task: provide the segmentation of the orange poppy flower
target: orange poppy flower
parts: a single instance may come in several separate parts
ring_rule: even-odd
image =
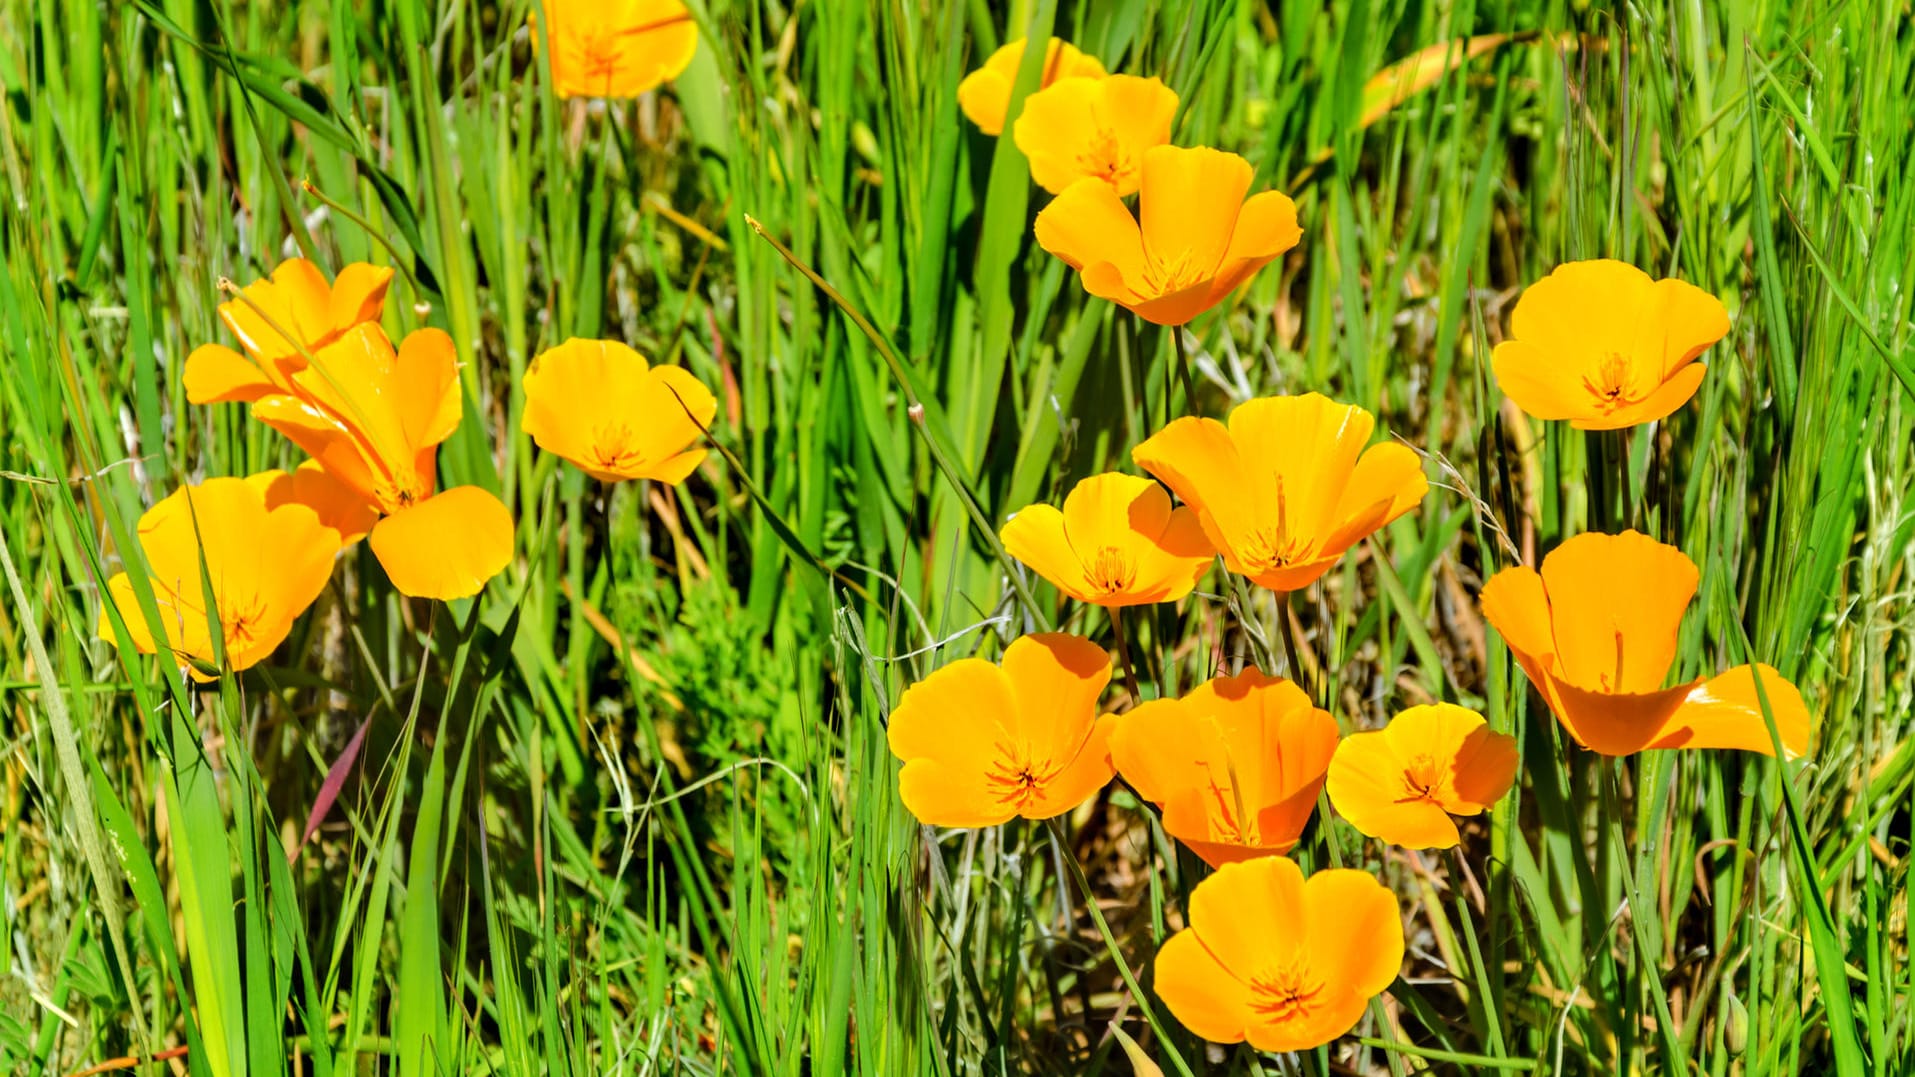
[[[602,481],[650,479],[670,484],[682,482],[708,454],[705,449],[693,447],[717,412],[714,395],[687,370],[673,366],[650,366],[642,354],[619,342],[572,339],[541,354],[523,380],[527,400],[521,426],[543,450],[561,456]]]
[[[368,531],[371,548],[400,592],[416,597],[450,599],[472,596],[510,561],[513,547],[513,520],[499,498],[476,486],[461,487],[436,493],[436,447],[454,432],[462,416],[454,342],[440,329],[423,329],[407,335],[397,351],[377,323],[363,323],[315,353],[312,365],[289,376],[291,391],[262,396],[252,404],[253,415],[300,446],[380,518]]]
[[[1258,398],[1235,407],[1227,425],[1207,418],[1180,418],[1133,449],[1132,459],[1196,510],[1205,532],[1229,569],[1273,590],[1293,592],[1321,577],[1352,545],[1415,507],[1429,490],[1417,454],[1405,446],[1390,441],[1367,447],[1375,423],[1368,411],[1311,393],[1301,396]]]
[[[138,521],[139,542],[145,557],[147,575],[160,611],[165,647],[183,661],[194,680],[209,681],[217,677],[218,658],[209,628],[201,566],[211,582],[228,670],[241,671],[261,662],[287,637],[293,623],[322,593],[341,543],[309,507],[289,504],[270,508],[258,478],[217,478],[179,489],[153,506]],[[130,643],[142,653],[157,653],[159,643],[142,613],[127,571],[108,580],[108,594],[124,619]],[[118,638],[104,610],[98,624],[98,637],[113,643]]]
[[[1196,886],[1189,901],[1188,927],[1164,942],[1155,960],[1156,990],[1169,1010],[1187,1029],[1213,1043],[1245,1042],[1259,1050],[1277,1052],[1308,1050],[1331,1041],[1355,1028],[1369,1001],[1396,980],[1404,957],[1404,941],[1398,899],[1372,875],[1351,869],[1321,870],[1306,879],[1294,862],[1277,856],[1224,866]]]
[[[977,827],[1000,824],[1012,818],[1045,819],[1071,811],[1109,781],[1113,773],[1107,749],[1110,719],[1097,717],[1098,700],[1112,673],[1108,654],[1090,641],[1062,633],[1021,636],[1007,647],[999,665],[973,657],[952,662],[906,690],[890,717],[888,746],[904,763],[899,779],[900,798],[918,820],[934,826]]]
[[[1625,755],[1651,748],[1727,748],[1773,754],[1773,746],[1758,702],[1756,679],[1759,675],[1785,750],[1792,758],[1808,751],[1811,719],[1798,690],[1768,665],[1741,666],[1713,678],[1662,688],[1676,654],[1678,626],[1697,588],[1698,570],[1682,551],[1630,530],[1620,535],[1582,534],[1565,542],[1545,558],[1540,573],[1522,565],[1501,570],[1482,589],[1483,616],[1496,627],[1530,679],[1576,742],[1604,755]]]
[[[550,24],[547,35],[539,34],[535,12],[530,20],[535,47],[542,37],[549,37],[552,48],[550,63],[555,93],[560,97],[629,98],[639,96],[682,74],[695,55],[699,30],[686,5],[678,0],[542,0]]]
[[[1062,511],[1046,504],[1032,505],[1015,514],[1000,531],[1005,550],[1074,599],[1108,608],[1178,600],[1187,595],[1208,569],[1214,554],[1192,509],[1173,508],[1163,488],[1150,479],[1109,472],[1080,480],[1066,497]]]
[[[1578,429],[1616,429],[1665,418],[1695,394],[1707,369],[1696,359],[1729,331],[1727,310],[1713,294],[1676,279],[1654,280],[1632,265],[1611,259],[1565,263],[1525,290],[1512,313],[1511,338],[1496,346],[1491,360],[1500,389],[1530,416],[1546,420],[1567,419]]]
[[[1400,713],[1384,729],[1353,734],[1341,742],[1329,766],[1327,790],[1335,809],[1363,834],[1412,849],[1451,848],[1461,839],[1452,816],[1476,816],[1506,795],[1513,782],[1519,762],[1515,738],[1491,731],[1480,713],[1447,703],[1412,707]]]
[[[1033,181],[1057,195],[1079,179],[1092,179],[1110,186],[1121,197],[1138,191],[1144,152],[1169,141],[1179,96],[1158,79],[1115,75],[1099,79],[1065,79],[1030,96],[1014,126],[1015,143],[1028,159]]]
[[[982,66],[965,77],[957,88],[957,100],[964,114],[986,135],[998,136],[1005,125],[1010,97],[1023,57],[1025,39],[1018,38],[995,50]],[[1039,84],[1040,90],[1070,79],[1098,79],[1107,75],[1102,63],[1059,38],[1051,37],[1048,42],[1044,67]]]
[[[1208,148],[1181,148],[1162,144],[1143,152],[1138,217],[1134,217],[1109,182],[1074,183],[1037,215],[1034,232],[1040,245],[1079,271],[1085,291],[1123,306],[1150,322],[1174,326],[1186,324],[1224,299],[1265,265],[1296,245],[1301,235],[1293,202],[1280,192],[1266,191],[1244,200],[1254,172],[1242,157]]]
[[[306,366],[305,356],[334,341],[357,324],[379,321],[393,270],[360,262],[346,265],[331,284],[313,263],[296,257],[281,263],[268,279],[255,281],[218,307],[219,316],[240,343],[245,355],[219,344],[202,345],[189,355],[182,378],[189,401],[196,404],[233,401],[249,402],[267,394],[289,391],[287,377]],[[290,341],[281,330],[298,338]]]
[[[1163,828],[1212,865],[1287,852],[1295,845],[1311,815],[1338,741],[1338,724],[1291,682],[1248,668],[1236,676],[1211,679],[1180,698],[1154,700],[1116,718],[1109,749],[1118,772],[1145,798],[1161,807]]]

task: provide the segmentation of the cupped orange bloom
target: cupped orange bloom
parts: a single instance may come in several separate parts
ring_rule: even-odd
[[[601,481],[649,479],[670,484],[682,482],[708,454],[706,449],[693,447],[713,421],[717,406],[713,394],[687,370],[674,366],[653,366],[638,352],[620,342],[574,339],[541,354],[523,380],[527,400],[521,426],[543,450],[565,458]]]
[[[396,588],[409,596],[450,600],[474,595],[511,560],[514,526],[510,513],[495,495],[470,485],[436,493],[436,448],[457,428],[462,412],[455,348],[448,334],[433,328],[409,333],[397,351],[378,324],[365,322],[314,353],[312,365],[289,376],[290,391],[260,397],[251,405],[254,416],[301,446],[333,478],[356,494],[361,502],[358,523],[368,509],[380,518],[369,529],[370,546]],[[348,515],[328,515],[346,534],[358,526]]]
[[[218,307],[219,317],[239,341],[244,354],[222,345],[206,344],[189,354],[182,379],[189,401],[196,404],[233,401],[249,402],[272,393],[289,391],[288,377],[306,366],[306,356],[329,344],[358,324],[379,321],[393,270],[364,263],[348,264],[331,283],[312,262],[296,258],[281,263],[267,279],[255,281]]]
[[[1632,265],[1612,259],[1565,263],[1524,291],[1512,314],[1511,338],[1496,346],[1491,360],[1500,389],[1530,416],[1546,420],[1566,419],[1581,429],[1616,429],[1665,418],[1695,394],[1707,369],[1697,358],[1729,331],[1727,309],[1714,295],[1677,279],[1655,280]]]
[[[1287,852],[1296,844],[1312,813],[1338,740],[1338,726],[1327,712],[1314,707],[1304,692],[1288,681],[1248,668],[1236,676],[1211,679],[1180,698],[1149,701],[1114,719],[1110,751],[1117,770],[1141,796],[1161,807],[1163,829],[1212,865]]]
[[[1032,505],[1015,514],[1000,531],[1005,550],[1074,599],[1108,608],[1172,601],[1185,597],[1208,569],[1215,555],[1193,510],[1173,507],[1163,488],[1150,479],[1109,472],[1080,480],[1066,497],[1062,511],[1046,504]]]
[[[986,135],[998,136],[1006,123],[1010,97],[1023,57],[1026,40],[1021,37],[995,50],[982,66],[965,77],[957,88],[957,100],[964,114]],[[1040,78],[1039,89],[1047,88],[1066,80],[1103,78],[1107,73],[1100,61],[1059,38],[1051,37],[1047,46],[1044,69]]]
[[[1252,399],[1232,409],[1227,425],[1207,418],[1179,418],[1132,450],[1133,461],[1163,482],[1197,513],[1205,532],[1231,571],[1276,591],[1300,590],[1323,575],[1352,545],[1415,507],[1429,490],[1418,455],[1406,446],[1389,441],[1367,447],[1375,422],[1366,410],[1313,394]]]
[[[531,21],[533,42],[549,36],[554,90],[558,97],[630,98],[638,96],[683,73],[695,56],[699,29],[682,0],[543,0],[542,7],[550,23],[546,34],[540,34],[535,13]]]
[[[1066,79],[1030,96],[1013,128],[1016,145],[1027,157],[1034,182],[1056,195],[1081,178],[1107,183],[1118,196],[1133,194],[1140,187],[1144,152],[1170,141],[1172,122],[1179,103],[1178,95],[1158,79],[1116,75],[1098,79]]]
[[[210,580],[228,670],[241,671],[261,662],[286,638],[294,622],[322,593],[341,545],[337,534],[322,524],[312,509],[292,503],[269,508],[259,476],[250,479],[216,478],[177,490],[143,514],[137,528],[146,568],[128,567],[147,576],[159,609],[164,646],[180,659],[195,680],[211,681],[221,670],[205,602],[205,582]],[[108,581],[108,594],[126,623],[129,643],[142,653],[157,653],[160,644],[140,609],[129,573],[121,571]],[[97,635],[110,642],[118,640],[109,616],[102,611]]]
[[[1519,760],[1514,737],[1492,732],[1479,712],[1444,703],[1412,707],[1402,712],[1381,730],[1357,733],[1343,739],[1330,763],[1326,789],[1338,813],[1365,835],[1412,849],[1451,848],[1461,839],[1452,816],[1477,816],[1505,795],[1513,784]]]
[[[1217,1044],[1247,1042],[1260,1051],[1285,1052],[1312,1049],[1350,1032],[1361,1018],[1369,1001],[1396,980],[1405,954],[1401,915],[1395,895],[1367,872],[1348,869],[1321,870],[1306,879],[1297,865],[1284,857],[1268,857],[1225,866],[1196,886],[1189,901],[1188,927],[1164,942],[1154,962],[1156,990],[1171,1013],[1193,1033]]]
[[[1113,772],[1106,745],[1111,719],[1097,717],[1098,700],[1112,673],[1108,653],[1088,640],[1062,633],[1021,636],[1006,648],[1000,664],[970,657],[947,664],[905,691],[892,713],[887,736],[890,748],[904,763],[899,779],[900,798],[918,820],[934,826],[977,827],[1000,824],[1012,818],[1046,819],[1073,810],[1109,781]]]
[[[1631,530],[1617,536],[1590,532],[1568,540],[1544,558],[1541,573],[1520,565],[1499,571],[1481,591],[1482,614],[1496,628],[1551,709],[1577,742],[1603,755],[1622,756],[1652,748],[1725,748],[1775,754],[1758,698],[1758,675],[1786,753],[1792,758],[1808,752],[1812,720],[1798,690],[1768,665],[1741,666],[1715,677],[1662,687],[1676,654],[1678,627],[1698,585],[1699,571],[1683,552]]]
[[[1254,171],[1243,157],[1212,149],[1160,145],[1143,152],[1138,217],[1133,216],[1110,183],[1084,179],[1068,187],[1037,216],[1034,232],[1040,245],[1079,271],[1085,291],[1123,306],[1152,323],[1181,326],[1213,307],[1273,259],[1295,246],[1301,235],[1293,202],[1280,192],[1266,191],[1245,199]]]

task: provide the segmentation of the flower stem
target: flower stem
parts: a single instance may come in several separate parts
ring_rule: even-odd
[[[1126,688],[1131,698],[1131,706],[1134,707],[1144,701],[1135,672],[1127,637],[1123,625],[1123,608],[1114,606],[1107,609],[1125,679]]]
[[[1177,372],[1183,387],[1185,398],[1184,409],[1187,414],[1196,414],[1196,393],[1186,344],[1184,340],[1184,326],[1172,326],[1168,328],[1172,339],[1175,353]]]

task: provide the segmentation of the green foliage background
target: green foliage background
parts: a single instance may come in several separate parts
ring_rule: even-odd
[[[699,57],[666,92],[605,107],[556,100],[524,28],[530,4],[443,0],[0,0],[0,408],[4,795],[0,795],[0,1067],[49,1074],[186,1047],[157,1074],[1128,1074],[1106,1026],[1120,1021],[1169,1072],[1910,1073],[1906,921],[1910,818],[1911,286],[1915,278],[1915,34],[1906,2],[1335,0],[1277,5],[1200,0],[698,3]],[[1252,395],[1317,390],[1378,412],[1380,428],[1430,453],[1433,496],[1291,607],[1201,598],[1137,624],[1148,695],[1192,683],[1292,615],[1347,729],[1432,697],[1474,705],[1524,743],[1525,780],[1453,856],[1404,856],[1321,817],[1297,857],[1373,868],[1405,898],[1412,961],[1354,1041],[1294,1058],[1203,1048],[1149,998],[1148,962],[1199,871],[1120,793],[1060,831],[925,832],[899,806],[882,723],[904,683],[1044,622],[1107,639],[1108,625],[1007,569],[979,526],[1113,466],[1170,411],[1171,337],[1096,301],[1029,239],[1036,192],[1015,149],[958,118],[955,85],[1001,39],[1056,30],[1120,71],[1161,76],[1184,98],[1175,140],[1234,149],[1300,204],[1304,242],[1188,335],[1205,415]],[[445,327],[460,346],[467,420],[442,453],[442,478],[497,490],[518,514],[518,560],[477,602],[402,605],[363,551],[271,663],[208,692],[94,639],[102,589],[145,507],[182,482],[294,463],[292,449],[235,408],[188,407],[178,375],[192,346],[218,339],[219,279],[250,280],[300,250],[326,264],[402,261],[387,328]],[[1615,768],[1571,748],[1473,607],[1482,578],[1584,529],[1632,524],[1682,546],[1703,569],[1675,673],[1686,678],[1759,657],[1798,681],[1821,720],[1814,756],[1792,765],[1730,754],[1652,753]],[[1656,428],[1607,439],[1530,423],[1499,397],[1484,363],[1520,287],[1563,260],[1601,255],[1683,277],[1725,297],[1734,321],[1695,403]],[[681,488],[600,488],[517,433],[521,376],[537,352],[572,335],[616,337],[719,388],[718,459]],[[1449,39],[1522,34],[1364,126],[1365,83],[1390,62]],[[327,772],[345,758],[343,796],[289,866]],[[836,290],[817,288],[751,222]],[[1112,949],[1147,990],[1132,998]]]

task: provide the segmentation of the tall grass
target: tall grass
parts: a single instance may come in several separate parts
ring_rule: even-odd
[[[1114,1022],[1171,1072],[1216,1073],[1911,1073],[1906,920],[1911,808],[1911,444],[1915,42],[1905,3],[1336,1],[1266,7],[1209,0],[698,4],[699,57],[665,93],[604,106],[557,100],[524,28],[531,3],[0,0],[0,422],[6,456],[0,491],[0,683],[9,706],[0,819],[0,1066],[63,1075],[116,1059],[156,1074],[1129,1074]],[[1349,729],[1429,698],[1470,704],[1522,741],[1525,779],[1452,856],[1383,851],[1325,811],[1295,855],[1373,868],[1405,899],[1411,961],[1355,1040],[1292,1058],[1201,1045],[1149,996],[1148,964],[1200,870],[1120,791],[1056,828],[928,831],[900,808],[883,722],[901,687],[945,661],[1045,624],[1107,638],[1108,628],[998,557],[991,531],[1008,513],[1110,467],[1172,411],[1173,339],[1088,296],[1029,236],[1041,200],[1010,138],[982,137],[957,114],[956,81],[1002,40],[1058,32],[1120,71],[1160,75],[1184,98],[1175,140],[1236,149],[1300,205],[1304,243],[1186,336],[1204,414],[1251,395],[1318,390],[1378,412],[1381,427],[1424,451],[1440,490],[1292,605],[1241,610],[1272,636],[1294,614],[1322,697]],[[518,559],[479,599],[439,608],[397,599],[361,552],[271,663],[207,690],[95,640],[104,574],[132,554],[140,511],[182,482],[294,463],[293,451],[233,407],[187,406],[179,371],[192,346],[220,339],[218,280],[252,280],[302,250],[331,268],[361,258],[404,265],[387,328],[444,327],[459,345],[467,421],[441,454],[444,480],[497,490],[518,515]],[[1759,657],[1799,683],[1819,720],[1814,754],[1791,765],[1732,753],[1649,753],[1617,765],[1570,745],[1474,607],[1481,580],[1582,530],[1630,525],[1685,548],[1704,579],[1676,661],[1686,678]],[[1601,255],[1686,278],[1725,298],[1735,320],[1695,403],[1663,424],[1607,440],[1529,421],[1498,395],[1485,361],[1519,288],[1563,260]],[[574,335],[619,338],[717,388],[716,460],[682,488],[595,485],[518,434],[522,374],[537,352]],[[1174,692],[1260,647],[1220,597],[1133,621],[1144,696]],[[1391,62],[1435,43],[1513,31],[1509,40],[1365,125],[1365,82]]]

